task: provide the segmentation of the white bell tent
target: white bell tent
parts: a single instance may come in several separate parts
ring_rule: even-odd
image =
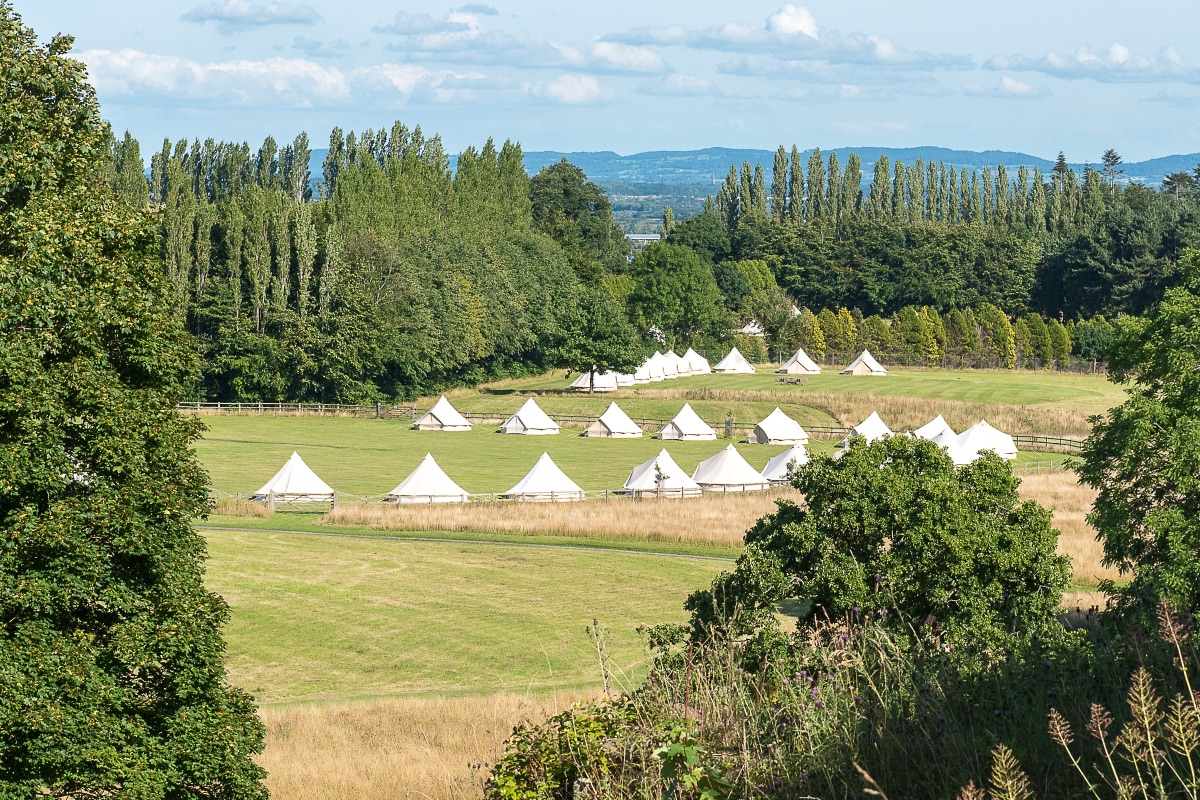
[[[796,421],[785,414],[780,408],[776,407],[772,413],[756,425],[753,431],[748,438],[748,442],[754,444],[801,444],[808,441],[809,436]]]
[[[745,358],[735,345],[731,350],[718,364],[712,367],[713,372],[723,374],[755,374],[755,369]]]
[[[691,478],[707,491],[736,492],[761,491],[769,487],[769,482],[745,460],[731,443],[715,455],[700,462]]]
[[[796,444],[769,460],[761,475],[773,485],[785,485],[790,483],[792,469],[808,463],[809,457],[803,444]]]
[[[715,430],[702,420],[691,407],[690,404],[685,404],[679,413],[658,432],[657,437],[662,440],[690,440],[694,441],[713,440],[717,438]]]
[[[472,428],[471,424],[461,413],[457,411],[443,394],[432,408],[419,418],[413,425],[413,429],[420,430],[447,431],[468,431]]]
[[[451,479],[436,462],[431,454],[427,454],[416,468],[395,488],[384,497],[385,501],[406,504],[463,503],[468,501],[468,494]]]
[[[537,405],[532,397],[525,402],[520,409],[501,425],[501,432],[507,434],[540,435],[558,434],[560,429],[558,425]]]
[[[888,373],[877,361],[868,350],[864,350],[848,367],[843,370],[841,374],[861,376],[865,375],[876,376],[886,376]]]
[[[532,469],[511,489],[503,495],[509,499],[530,502],[566,502],[584,500],[584,491],[568,477],[553,461],[547,453],[543,453]]]
[[[821,371],[819,367],[808,355],[801,347],[775,372],[785,374],[799,374],[803,375],[814,374],[819,374]]]
[[[335,498],[335,491],[320,478],[303,460],[298,453],[294,452],[278,472],[252,496],[252,500],[260,501],[299,502],[332,502]]]
[[[587,437],[613,438],[638,438],[643,435],[643,431],[615,402],[611,402],[607,410],[584,432]]]
[[[665,448],[651,459],[633,468],[623,488],[635,497],[687,497],[698,496],[704,492],[671,457]]]

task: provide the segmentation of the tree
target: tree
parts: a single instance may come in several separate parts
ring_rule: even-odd
[[[1070,577],[1070,560],[1056,553],[1058,535],[1048,510],[1034,502],[1021,502],[1017,493],[1019,482],[1006,462],[991,452],[959,470],[936,444],[918,438],[894,436],[868,444],[856,439],[840,459],[818,458],[801,468],[793,484],[805,497],[804,505],[779,500],[779,511],[758,521],[746,536],[746,553],[733,572],[717,576],[711,590],[694,593],[687,602],[697,639],[712,631],[740,636],[773,622],[776,603],[789,598],[806,599],[808,619],[841,619],[857,613],[928,641],[956,644],[969,643],[976,656],[1015,637],[1062,635],[1056,615]]]
[[[1118,323],[1109,356],[1109,379],[1119,385],[1132,384],[1128,399],[1098,423],[1084,445],[1081,480],[1099,492],[1088,520],[1095,528],[1104,549],[1104,563],[1133,578],[1127,583],[1104,582],[1104,590],[1116,599],[1118,608],[1153,628],[1157,603],[1167,599],[1181,612],[1193,614],[1200,610],[1200,513],[1200,409],[1195,401],[1200,395],[1200,253],[1193,251],[1181,262],[1182,284],[1167,291],[1160,305],[1147,318],[1123,317]]]
[[[1074,351],[1078,356],[1086,361],[1098,361],[1106,359],[1115,337],[1114,328],[1103,316],[1097,316],[1089,320],[1080,322],[1076,324],[1073,337]]]
[[[600,372],[611,371],[633,373],[652,349],[634,330],[622,308],[602,290],[584,287],[579,296],[572,315],[565,320],[554,358],[556,364],[582,373],[589,373],[592,381]]]
[[[1055,362],[1061,367],[1069,366],[1070,357],[1072,346],[1071,336],[1066,326],[1062,325],[1057,319],[1051,318],[1047,323],[1047,331],[1049,336],[1052,354]]]
[[[638,253],[631,267],[630,274],[635,283],[629,301],[631,317],[638,331],[647,331],[653,326],[663,332],[669,345],[675,347],[700,346],[718,341],[727,335],[732,326],[711,269],[689,248],[667,243],[655,243]]]
[[[664,240],[668,243],[687,246],[707,262],[714,263],[723,261],[729,257],[731,248],[729,234],[714,210],[707,209],[704,213],[676,222],[671,231],[664,236]]]
[[[1163,191],[1172,195],[1177,199],[1187,195],[1195,191],[1197,185],[1196,178],[1191,174],[1187,172],[1177,172],[1166,175],[1163,179],[1162,184]]]
[[[724,298],[726,308],[731,311],[738,312],[742,310],[751,292],[750,283],[742,271],[727,263],[723,263],[713,266],[714,278],[720,291]]]
[[[1123,162],[1122,158],[1115,149],[1110,148],[1104,152],[1102,158],[1103,172],[1107,178],[1112,196],[1115,198],[1116,194],[1116,186],[1117,178],[1125,172],[1119,167]]]
[[[772,179],[770,192],[771,220],[782,223],[787,209],[787,182],[788,160],[785,148],[781,144],[775,153],[772,172]]]
[[[190,523],[208,510],[208,481],[190,449],[202,426],[174,409],[195,378],[197,361],[171,309],[149,212],[120,200],[105,186],[102,165],[108,138],[81,63],[66,55],[72,39],[58,35],[44,48],[5,2],[0,5],[0,117],[7,121],[0,155],[0,293],[0,350],[5,386],[0,411],[0,726],[0,795],[16,797],[266,798],[262,771],[250,758],[262,749],[264,732],[250,697],[227,684],[221,629],[229,608],[202,584],[206,544]]]
[[[627,244],[620,226],[613,219],[611,204],[600,188],[588,179],[582,170],[565,159],[544,168],[528,182],[535,228],[548,234],[569,250],[576,248],[585,259],[596,263],[613,272],[621,272],[626,266]]]

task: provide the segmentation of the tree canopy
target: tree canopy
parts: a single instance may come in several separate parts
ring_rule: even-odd
[[[227,684],[221,628],[229,614],[225,603],[203,587],[204,543],[190,523],[207,512],[207,480],[190,449],[202,426],[176,413],[175,404],[195,379],[198,361],[172,308],[149,212],[108,190],[105,166],[108,140],[80,62],[66,56],[72,40],[61,36],[42,47],[5,2],[0,4],[0,118],[5,120],[0,160],[0,310],[0,614],[0,794],[13,797],[266,798],[262,771],[250,758],[263,747],[263,727],[248,696]]]

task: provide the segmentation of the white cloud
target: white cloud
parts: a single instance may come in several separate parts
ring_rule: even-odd
[[[1043,89],[1029,83],[1004,75],[994,87],[982,87],[975,85],[970,85],[965,88],[965,93],[971,96],[994,98],[1029,99],[1047,96],[1048,92]]]
[[[487,79],[480,73],[428,69],[412,64],[380,64],[344,71],[305,59],[274,58],[203,63],[179,57],[146,53],[128,49],[119,51],[87,50],[77,56],[88,66],[90,79],[101,96],[122,96],[157,104],[169,103],[182,105],[192,101],[211,101],[225,105],[252,107],[282,107],[301,108],[344,105],[367,97],[405,101],[414,97],[437,102],[460,95],[464,86]]]
[[[788,36],[799,34],[815,39],[819,39],[819,30],[815,18],[806,8],[787,3],[779,11],[768,18],[765,29],[773,33]]]
[[[672,74],[661,80],[642,83],[638,88],[639,94],[684,97],[711,96],[720,96],[725,93],[708,80],[693,76],[681,74]]]
[[[732,21],[714,27],[694,29],[679,25],[654,28],[639,28],[603,36],[602,40],[640,46],[680,46],[701,50],[741,53],[761,59],[775,57],[791,61],[814,60],[837,64],[857,64],[906,70],[971,67],[973,63],[969,56],[925,53],[905,50],[886,37],[857,33],[842,33],[835,30],[821,28],[807,8],[788,3],[767,18],[760,28],[752,28]]]
[[[530,90],[533,95],[567,105],[589,105],[609,101],[613,96],[612,92],[601,85],[597,78],[589,75],[564,74],[547,83],[534,84]]]
[[[986,69],[1036,72],[1067,80],[1090,79],[1100,82],[1154,83],[1159,82],[1200,82],[1200,70],[1185,65],[1177,50],[1172,47],[1165,48],[1153,56],[1135,55],[1123,44],[1114,41],[1107,49],[1097,51],[1085,46],[1080,48],[1070,55],[1063,55],[1052,51],[1041,57],[1032,57],[1017,55],[992,57],[983,63]]]
[[[223,3],[210,3],[198,6],[184,13],[179,19],[183,21],[201,24],[211,22],[216,23],[218,32],[228,35],[250,27],[285,24],[313,25],[320,20],[320,15],[309,5],[276,2],[258,4],[245,0],[227,0]]]
[[[411,61],[490,64],[514,67],[563,69],[620,74],[665,74],[671,70],[659,54],[649,48],[597,39],[580,48],[523,34],[511,34],[505,31],[488,29],[475,11],[464,10],[474,6],[465,6],[463,10],[452,12],[443,18],[400,13],[392,22],[373,27],[376,32],[394,35],[399,39],[387,47]]]

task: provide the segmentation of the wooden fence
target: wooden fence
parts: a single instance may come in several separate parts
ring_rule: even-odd
[[[183,402],[177,406],[182,411],[203,414],[258,415],[329,415],[359,418],[394,419],[417,419],[428,409],[390,404],[358,405],[319,403],[229,403]],[[1061,453],[1076,456],[1082,452],[1083,444],[1081,440],[1025,434],[1014,434],[1013,439],[1019,450]],[[710,426],[723,438],[734,438],[751,433],[757,423],[740,421],[728,417],[723,421]],[[812,438],[827,439],[841,439],[850,435],[852,428],[839,426],[804,426]],[[492,412],[461,412],[471,423],[481,425],[501,425],[512,414]],[[596,420],[596,416],[549,414],[552,419],[564,428],[585,429]],[[671,420],[663,418],[633,417],[632,421],[645,431],[654,432],[665,426]]]

